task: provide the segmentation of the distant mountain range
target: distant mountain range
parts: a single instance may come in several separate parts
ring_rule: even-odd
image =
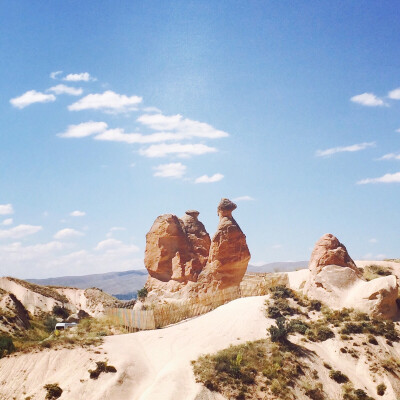
[[[25,279],[29,282],[42,285],[51,286],[69,286],[84,289],[94,287],[101,289],[105,292],[114,296],[121,300],[128,300],[136,297],[137,291],[143,287],[147,279],[148,274],[145,268],[140,270],[132,270],[120,272],[112,272],[100,274],[95,274],[79,276],[67,276],[43,279]],[[260,266],[249,265],[247,271],[260,273],[271,272],[286,272],[308,267],[308,261],[299,261],[297,262],[280,262],[270,263]]]
[[[100,274],[95,274],[79,276],[67,276],[43,279],[25,279],[29,282],[47,286],[51,285],[58,286],[70,286],[84,289],[94,287],[101,289],[105,292],[114,296],[121,300],[128,300],[136,297],[137,291],[143,287],[147,279],[148,274],[146,269],[140,270],[132,270],[120,272],[112,272]]]

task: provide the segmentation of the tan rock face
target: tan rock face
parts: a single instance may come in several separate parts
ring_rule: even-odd
[[[194,210],[188,210],[181,219],[182,225],[190,245],[191,259],[192,257],[192,275],[198,275],[207,263],[211,242],[210,237],[203,224],[198,219],[199,212]]]
[[[190,261],[189,248],[188,240],[184,231],[181,225],[181,221],[174,215],[170,214],[165,214],[156,218],[156,219],[146,237],[145,264],[150,276],[167,283],[171,279],[179,281],[185,280],[186,270],[186,263]]]
[[[332,234],[325,234],[316,243],[312,253],[309,268],[312,274],[318,274],[326,265],[337,265],[343,267],[347,267],[353,270],[357,276],[361,276],[361,273],[356,266],[354,262],[349,255],[345,246]]]
[[[234,203],[227,199],[222,199],[218,207],[218,213],[220,220],[217,231],[212,240],[203,225],[198,219],[199,212],[194,210],[188,210],[181,219],[171,214],[167,214],[159,216],[146,236],[145,264],[150,276],[146,285],[149,290],[154,290],[160,293],[175,293],[184,288],[186,292],[204,291],[208,286],[221,289],[239,285],[245,273],[250,257],[250,253],[246,243],[246,238],[232,215],[232,211],[237,207]]]
[[[387,276],[367,282],[361,278],[362,273],[358,269],[348,253],[344,245],[340,243],[336,237],[330,234],[326,234],[317,242],[311,256],[309,267],[310,273],[303,290],[307,296],[321,301],[335,309],[339,309],[345,307],[357,309],[375,317],[393,318],[397,312],[396,300],[398,291],[398,287],[395,276]]]
[[[220,289],[239,285],[246,271],[250,257],[250,253],[246,241],[246,237],[235,220],[232,216],[232,211],[238,207],[234,203],[227,199],[222,199],[218,207],[218,214],[220,219],[217,231],[212,239],[208,260],[206,265],[199,278],[199,282],[206,281],[217,281]]]

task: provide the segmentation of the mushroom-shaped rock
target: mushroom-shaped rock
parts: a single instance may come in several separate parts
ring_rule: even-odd
[[[198,219],[199,212],[194,210],[188,210],[180,220],[184,231],[189,242],[191,248],[192,270],[192,275],[198,275],[204,267],[206,265],[210,249],[211,239],[204,226]]]
[[[189,248],[190,248],[186,235],[182,227],[181,222],[175,215],[169,214],[165,214],[156,218],[150,230],[146,236],[145,264],[150,276],[159,280],[166,282],[172,279],[178,281],[182,281],[186,279],[186,270],[187,264],[190,260]]]
[[[311,256],[309,267],[310,273],[304,287],[303,292],[309,297],[322,301],[332,308],[337,309],[345,307],[354,308],[367,313],[375,317],[393,318],[397,311],[396,299],[397,297],[398,287],[395,276],[387,276],[367,282],[361,278],[362,274],[349,255],[344,245],[340,243],[336,237],[330,234],[326,234],[317,242]]]
[[[203,283],[209,282],[214,282],[219,289],[223,289],[239,285],[246,271],[248,263],[250,259],[250,253],[246,241],[246,237],[235,220],[232,216],[232,211],[238,207],[234,203],[227,199],[222,199],[218,206],[218,214],[220,219],[217,231],[212,239],[208,260],[206,265],[199,277],[199,281]]]

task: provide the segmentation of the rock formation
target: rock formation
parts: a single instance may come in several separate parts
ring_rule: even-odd
[[[349,255],[344,245],[340,243],[336,237],[330,234],[326,234],[317,242],[311,256],[309,267],[310,271],[309,277],[304,287],[304,293],[311,298],[317,299],[325,303],[329,306],[337,309],[345,307],[354,308],[376,317],[392,318],[396,314],[397,310],[396,300],[398,291],[398,287],[396,277],[392,275],[379,278],[369,282],[362,279],[362,273],[356,266],[354,262]]]
[[[237,208],[236,204],[227,199],[222,199],[218,207],[218,215],[220,219],[217,231],[212,239],[208,260],[206,265],[199,277],[199,282],[209,282],[213,281],[218,283],[218,288],[222,289],[239,285],[246,271],[248,263],[250,259],[250,253],[246,241],[246,237],[235,220],[232,216],[232,211]]]
[[[181,219],[171,214],[165,214],[157,217],[146,237],[145,265],[150,275],[146,285],[149,291],[161,291],[164,295],[168,292],[177,292],[182,290],[186,293],[204,292],[210,287],[222,289],[230,287],[238,287],[245,273],[250,256],[245,237],[239,226],[232,216],[232,212],[237,206],[228,199],[222,199],[218,207],[218,213],[220,220],[217,231],[212,240],[203,225],[198,219],[199,212],[194,210],[187,211]]]

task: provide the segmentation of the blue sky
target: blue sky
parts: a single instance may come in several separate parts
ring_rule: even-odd
[[[87,2],[21,1],[4,3],[1,9],[0,73],[0,274],[22,277],[41,277],[95,273],[143,267],[145,236],[157,216],[163,213],[184,214],[185,209],[199,209],[202,221],[212,236],[218,223],[216,208],[221,196],[237,200],[236,219],[247,236],[253,263],[308,259],[314,243],[325,232],[333,233],[346,245],[353,259],[399,257],[400,133],[400,27],[398,2],[266,1],[115,1]]]

